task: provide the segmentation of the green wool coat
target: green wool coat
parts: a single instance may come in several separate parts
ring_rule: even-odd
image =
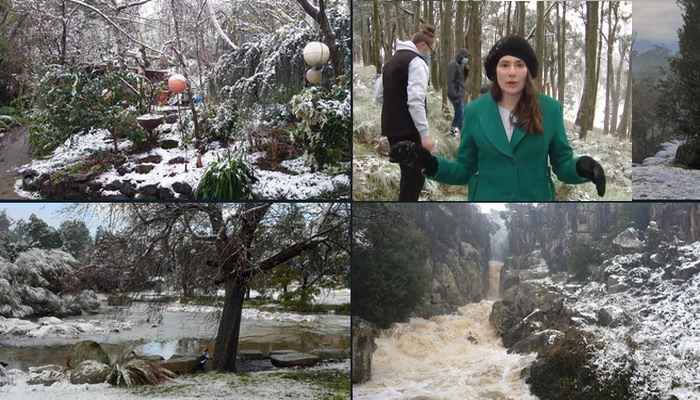
[[[438,156],[438,169],[435,175],[428,178],[451,185],[468,185],[469,201],[555,201],[555,191],[548,163],[560,181],[571,184],[585,183],[590,181],[576,174],[576,163],[578,159],[573,157],[573,152],[568,142],[563,120],[562,105],[556,100],[540,93],[539,97],[544,135],[529,134],[516,125],[509,144],[496,101],[491,94],[488,93],[466,105],[461,137],[455,160],[449,161]]]

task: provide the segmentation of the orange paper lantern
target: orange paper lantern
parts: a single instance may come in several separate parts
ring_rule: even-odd
[[[174,74],[169,78],[168,83],[169,88],[172,92],[177,94],[182,93],[185,89],[187,84],[184,76],[179,74]]]

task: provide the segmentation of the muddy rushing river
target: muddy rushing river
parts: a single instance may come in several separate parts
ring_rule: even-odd
[[[0,360],[9,364],[8,368],[27,370],[31,366],[50,364],[64,365],[70,348],[77,342],[83,340],[94,340],[101,344],[112,357],[133,350],[142,355],[160,355],[167,359],[174,354],[199,355],[205,346],[213,351],[217,325],[215,316],[210,312],[177,307],[169,307],[162,310],[162,320],[149,313],[147,304],[137,303],[131,308],[117,314],[107,312],[108,308],[104,308],[105,312],[97,315],[65,318],[66,322],[82,319],[91,322],[99,323],[105,320],[116,320],[131,323],[131,329],[121,329],[113,332],[85,334],[74,337],[48,336],[39,338],[0,336]],[[260,350],[267,355],[271,350],[289,349],[306,352],[319,348],[350,348],[350,320],[349,316],[280,314],[281,318],[273,319],[274,313],[269,313],[250,310],[244,313],[238,350]]]
[[[538,400],[529,393],[529,388],[520,377],[522,369],[534,360],[535,355],[526,356],[508,354],[495,330],[488,320],[493,302],[484,300],[479,303],[469,304],[459,309],[459,315],[436,316],[430,319],[413,319],[408,323],[397,324],[376,339],[377,348],[372,359],[372,379],[364,384],[354,386],[354,399],[425,399],[494,400]]]

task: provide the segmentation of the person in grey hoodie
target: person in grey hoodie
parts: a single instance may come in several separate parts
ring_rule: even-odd
[[[382,104],[381,125],[381,134],[386,137],[391,147],[401,141],[410,141],[429,151],[433,150],[434,144],[428,128],[426,98],[429,79],[429,63],[431,55],[435,49],[435,27],[426,25],[419,32],[415,33],[410,41],[398,41],[396,51],[383,67],[381,76],[377,79],[375,97],[376,102]],[[399,163],[401,175],[399,187],[399,201],[417,201],[424,184],[425,178],[420,169],[410,163]]]
[[[447,95],[454,108],[454,117],[451,126],[450,132],[457,137],[462,127],[464,112],[465,82],[469,71],[468,62],[470,55],[469,51],[463,48],[458,51],[454,59],[449,62],[447,68],[446,79]]]

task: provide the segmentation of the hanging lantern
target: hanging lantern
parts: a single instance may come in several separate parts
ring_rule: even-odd
[[[319,83],[322,77],[322,69],[313,67],[306,72],[306,79],[312,84],[314,84]]]
[[[304,61],[310,66],[315,66],[321,64],[325,64],[329,60],[330,56],[330,52],[328,47],[324,43],[318,42],[309,42],[305,47],[303,51]]]
[[[183,75],[179,74],[174,74],[169,78],[168,82],[168,86],[170,90],[174,93],[178,94],[183,92],[187,85],[186,79]]]

